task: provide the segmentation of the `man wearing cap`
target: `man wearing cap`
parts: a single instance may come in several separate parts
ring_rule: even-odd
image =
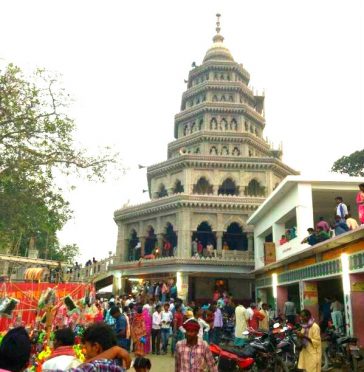
[[[183,323],[183,327],[186,331],[184,340],[177,342],[175,354],[175,372],[202,372],[206,371],[213,372],[219,372],[211,352],[206,342],[198,338],[198,334],[200,326],[196,319],[192,318]]]

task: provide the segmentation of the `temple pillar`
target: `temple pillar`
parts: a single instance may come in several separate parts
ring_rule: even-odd
[[[223,231],[219,231],[217,232],[216,233],[216,237],[217,245],[216,250],[217,248],[217,253],[220,257],[222,255],[223,237]]]
[[[190,227],[191,221],[191,215],[190,210],[186,209],[180,211],[177,216],[177,226],[179,226],[177,248],[177,253],[178,257],[186,258],[190,257],[191,247],[191,231]]]
[[[189,280],[188,273],[182,272],[177,272],[176,275],[176,279],[177,293],[178,297],[182,299],[184,303],[186,303],[188,299],[188,287]]]
[[[146,237],[140,237],[139,240],[141,244],[141,257],[144,257],[145,251],[145,247]]]
[[[121,262],[127,261],[126,260],[128,253],[126,252],[128,248],[128,244],[126,242],[125,230],[125,226],[122,223],[118,222],[117,224],[118,228],[118,232],[116,246],[116,256],[118,261]]]
[[[254,251],[254,236],[253,232],[249,232],[247,233],[248,245],[248,252],[253,253]]]

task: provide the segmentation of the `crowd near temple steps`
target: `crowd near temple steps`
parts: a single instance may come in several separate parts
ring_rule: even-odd
[[[249,73],[242,64],[235,61],[221,34],[220,14],[217,14],[216,32],[201,64],[193,63],[182,96],[180,112],[174,118],[174,140],[168,144],[167,160],[147,167],[149,202],[133,206],[127,206],[115,211],[113,218],[117,226],[116,252],[109,251],[102,260],[91,256],[85,263],[39,258],[36,237],[30,239],[26,255],[1,254],[0,335],[0,372],[5,371],[137,371],[213,372],[234,371],[358,371],[363,368],[364,322],[364,177],[339,174],[318,178],[302,176],[282,161],[282,148],[273,148],[264,137],[265,121],[264,105],[265,95],[251,89]]]

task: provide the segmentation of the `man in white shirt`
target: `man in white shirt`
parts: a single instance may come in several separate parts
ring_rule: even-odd
[[[345,203],[344,205],[343,199],[341,196],[337,196],[335,199],[336,205],[337,203],[336,211],[336,215],[339,216],[340,216],[340,222],[346,222],[345,218],[348,213],[348,209],[346,205]]]
[[[162,349],[162,354],[166,354],[167,353],[168,343],[169,337],[171,333],[171,327],[173,319],[173,315],[171,311],[169,309],[169,303],[165,303],[163,306],[163,310],[161,313],[161,329]]]
[[[160,353],[161,331],[161,325],[162,321],[161,314],[161,305],[156,305],[156,310],[153,314],[152,319],[152,354],[155,354],[159,355]]]

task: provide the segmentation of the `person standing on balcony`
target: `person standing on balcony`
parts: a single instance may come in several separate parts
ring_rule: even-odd
[[[345,218],[348,213],[348,209],[346,205],[343,201],[343,199],[341,196],[337,196],[335,199],[336,205],[337,203],[336,210],[336,215],[339,216],[340,216],[340,222],[344,222],[345,224]]]
[[[192,252],[192,257],[193,257],[197,256],[198,252],[197,248],[198,246],[198,240],[196,237],[196,239],[192,241],[191,247],[192,251],[191,254]]]
[[[198,240],[197,247],[197,251],[199,256],[202,257],[203,255],[203,244],[199,241]]]
[[[358,207],[359,221],[361,225],[364,225],[364,183],[360,184],[359,185],[359,191],[356,197],[356,202]]]

